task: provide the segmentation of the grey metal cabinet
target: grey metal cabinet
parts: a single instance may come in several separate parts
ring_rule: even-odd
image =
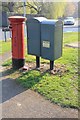
[[[62,51],[63,35],[63,25],[62,21],[54,20],[50,20],[43,17],[33,17],[35,18],[28,19],[26,24],[27,26],[27,42],[28,54],[35,55],[36,57],[36,66],[39,67],[40,62],[39,58],[42,57],[42,58],[50,60],[50,69],[53,69],[54,60],[55,60],[62,56]]]
[[[62,43],[63,37],[63,25],[62,21],[54,20],[49,20],[41,22],[41,57],[52,61],[57,59],[57,58],[61,57],[62,53],[62,45],[63,41]]]
[[[41,41],[41,22],[47,19],[43,17],[33,17],[35,18],[28,19],[26,23],[27,27],[27,42],[28,54],[39,56],[40,56],[40,55],[41,51],[40,53]]]

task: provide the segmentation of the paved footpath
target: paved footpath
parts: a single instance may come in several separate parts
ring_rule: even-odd
[[[44,97],[43,97],[37,93],[29,89],[27,90],[25,89],[21,86],[15,82],[15,79],[11,79],[10,77],[5,74],[3,74],[3,75],[0,79],[0,83],[2,83],[2,102],[0,104],[0,108],[2,104],[2,117],[5,118],[78,118],[78,110],[69,108],[63,108],[59,106],[54,104],[47,100],[46,101]],[[4,71],[4,70],[1,66],[0,71],[1,73],[1,68],[3,73]]]

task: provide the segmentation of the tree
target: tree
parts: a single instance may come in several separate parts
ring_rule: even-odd
[[[73,15],[75,12],[76,7],[74,2],[67,2],[66,9],[65,10],[65,14],[64,12],[65,16],[73,16]]]
[[[54,6],[54,13],[53,14],[54,18],[63,17],[66,5],[66,2],[60,2],[56,3],[55,1]]]
[[[2,11],[11,12],[19,13],[19,12],[23,11],[21,6],[21,8],[18,6],[20,6],[24,3],[22,2],[2,2]]]
[[[34,9],[34,13],[35,12],[38,14],[43,14],[45,17],[50,18],[55,18],[62,17],[64,14],[66,3],[67,2],[36,2],[32,1],[34,2],[27,2],[27,6],[32,10]],[[32,12],[32,11],[31,10],[31,12]]]
[[[59,17],[62,17],[64,14],[64,12],[66,4],[65,2],[51,2],[49,3],[45,3],[45,8],[47,17],[51,18],[55,18],[55,19]],[[46,6],[47,6],[47,7],[46,8]]]
[[[14,12],[14,7],[15,3],[13,2],[2,2],[2,10],[5,11]]]
[[[41,14],[48,18],[56,18],[61,17],[64,15],[65,5],[66,7],[66,2],[42,2],[44,1],[40,2],[36,2],[38,1],[36,0],[37,1],[33,0],[30,2],[28,1],[30,0],[28,0],[25,5],[26,9],[26,13],[29,14],[35,14],[33,13],[37,14]],[[3,10],[10,12],[19,13],[23,13],[23,2],[2,2]]]

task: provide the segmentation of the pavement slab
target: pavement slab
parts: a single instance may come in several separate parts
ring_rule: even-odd
[[[75,48],[80,48],[80,41],[79,43],[77,42],[73,42],[75,43],[65,44],[65,46]]]
[[[2,106],[2,114],[3,118],[78,118],[78,111],[75,109],[65,108],[61,108],[61,107],[54,104],[50,103],[50,101],[43,99],[45,98],[41,96],[37,93],[29,89],[30,90],[25,90],[25,91],[19,94],[4,102]]]

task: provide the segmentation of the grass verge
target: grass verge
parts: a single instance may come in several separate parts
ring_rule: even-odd
[[[7,40],[7,42],[3,41],[0,41],[0,55],[5,53],[9,51],[11,51],[11,45],[12,47],[11,42],[11,40]],[[26,45],[26,37],[25,39],[25,47]],[[26,50],[25,51],[26,53]]]
[[[10,40],[8,41],[7,39],[7,42],[1,41],[0,42],[0,55],[5,53],[9,51],[11,51],[11,41]]]
[[[66,44],[74,42],[78,42],[78,36],[80,33],[79,31],[79,33],[77,32],[71,32],[69,33],[64,33],[63,36],[63,44],[64,44],[68,43]]]
[[[44,96],[45,96],[45,98],[50,100],[51,102],[59,104],[62,106],[77,108],[78,108],[78,72],[77,68],[78,66],[77,59],[78,53],[77,49],[69,48],[64,48],[64,50],[63,57],[57,60],[56,59],[55,66],[58,66],[58,71],[60,72],[55,72],[55,74],[53,74],[53,73],[49,71],[50,72],[41,72],[36,70],[32,70],[22,74],[19,78],[16,79],[18,83],[19,82],[22,85],[27,89],[31,89],[38,92],[39,93]],[[44,67],[43,69],[45,69]]]
[[[65,107],[79,108],[78,99],[78,66],[78,49],[76,48],[63,47],[63,56],[57,60],[55,62],[55,66],[54,71],[47,71],[45,70],[49,68],[49,61],[42,59],[41,60],[41,65],[43,64],[42,68],[40,70],[34,69],[36,70],[32,70],[32,69],[28,71],[19,73],[19,75],[15,73],[11,74],[10,78],[11,77],[17,76],[16,78],[16,82],[20,83],[21,85],[27,89],[31,89],[39,93],[44,96],[44,97],[52,102],[62,106]],[[74,36],[74,32],[73,35],[70,33],[65,33],[64,36],[65,34],[64,40],[64,44],[67,43],[74,41],[77,41],[77,33],[75,39],[73,38],[75,37],[69,37],[71,36],[69,35]],[[32,66],[35,61],[35,57],[34,56],[26,55],[26,60],[28,65],[28,63]],[[3,65],[7,66],[11,65],[11,60],[9,61],[8,61]],[[72,38],[72,41],[68,41],[71,40]]]

